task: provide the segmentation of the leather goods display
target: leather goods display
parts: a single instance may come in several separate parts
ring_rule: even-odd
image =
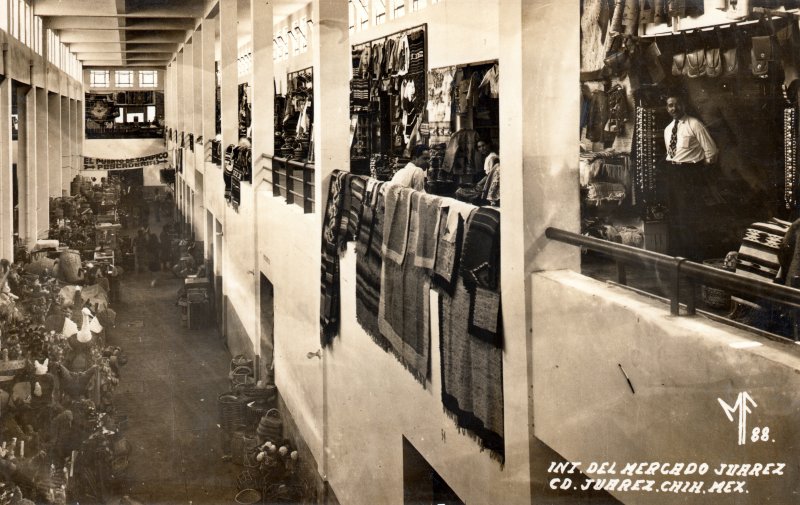
[[[775,42],[772,36],[756,36],[751,39],[752,44],[751,55],[752,71],[754,76],[761,78],[766,78],[770,76],[770,71],[774,71],[777,63],[777,50]]]
[[[673,56],[672,73],[673,76],[678,76],[683,75],[686,71],[686,53],[677,53]]]

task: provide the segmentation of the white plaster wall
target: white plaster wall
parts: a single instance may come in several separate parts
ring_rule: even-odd
[[[271,190],[258,191],[259,263],[261,270],[273,284],[274,296],[275,381],[318,464],[322,463],[323,453],[322,427],[323,409],[322,361],[317,358],[308,359],[305,354],[320,349],[319,324],[319,270],[308,265],[319,265],[319,234],[316,230],[315,214],[304,214],[299,206],[286,204],[283,198],[271,196]]]
[[[784,475],[754,478],[707,476],[706,480],[747,480],[748,493],[723,495],[626,492],[615,495],[626,504],[670,504],[674,503],[729,504],[795,503],[800,484],[798,473],[800,435],[800,351],[795,344],[779,343],[699,317],[671,317],[667,306],[566,270],[532,275],[534,324],[534,411],[536,435],[570,461],[601,462],[705,462],[715,469],[719,463],[787,463]],[[733,406],[739,392],[747,391],[757,404],[747,418],[747,444],[737,445],[737,422],[729,422],[717,398]],[[751,443],[751,428],[769,426],[773,442]],[[658,476],[658,480],[691,480],[697,477]],[[635,393],[631,390],[619,368],[620,363],[631,380]]]

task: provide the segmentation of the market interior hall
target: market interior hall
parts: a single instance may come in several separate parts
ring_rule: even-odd
[[[299,504],[553,504],[792,503],[800,488],[800,356],[797,150],[800,43],[800,2],[773,0],[175,0],[0,0],[0,505]]]

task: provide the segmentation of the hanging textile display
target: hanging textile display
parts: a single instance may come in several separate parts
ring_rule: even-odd
[[[356,265],[356,317],[359,324],[370,337],[384,350],[388,350],[390,344],[383,338],[378,327],[378,318],[381,284],[382,257],[381,252],[383,237],[384,213],[384,199],[382,189],[385,183],[380,182],[370,178],[367,182],[356,245],[357,260]]]
[[[430,341],[429,314],[430,280],[425,270],[415,265],[416,244],[412,243],[416,233],[417,220],[410,217],[419,210],[420,192],[390,184],[386,191],[382,266],[378,326],[383,337],[389,342],[391,351],[404,367],[424,386],[430,377]]]
[[[430,130],[429,144],[431,145],[449,142],[451,131],[452,95],[456,67],[444,67],[430,70],[428,74],[428,85],[427,102],[428,122]]]
[[[656,143],[660,138],[662,133],[656,129],[656,113],[653,108],[643,107],[636,107],[636,113],[634,137],[634,145],[635,159],[633,201],[634,205],[640,200],[649,201],[653,198],[656,188]]]
[[[226,147],[224,159],[223,173],[224,187],[224,197],[226,201],[230,203],[231,199],[232,178],[235,153],[236,147],[231,144]]]
[[[350,114],[356,126],[351,144],[351,170],[355,173],[367,173],[368,164],[373,155],[405,156],[413,146],[424,141],[421,134],[427,94],[427,79],[425,46],[426,26],[422,25],[352,47],[352,79],[350,83]],[[430,131],[426,123],[424,131]]]
[[[484,207],[475,211],[467,221],[461,262],[461,274],[457,276],[452,296],[443,293],[439,298],[442,398],[445,410],[468,435],[476,439],[483,448],[489,450],[492,458],[504,463],[502,335],[502,327],[500,319],[499,270],[499,245],[500,241],[499,214],[496,209]]]
[[[460,266],[463,282],[470,294],[470,301],[468,330],[470,335],[483,340],[502,349],[500,322],[500,214],[497,209],[489,207],[480,207],[472,215],[467,224]]]
[[[784,181],[784,201],[786,210],[791,210],[795,208],[797,203],[797,197],[796,193],[797,183],[797,137],[798,133],[797,116],[797,107],[784,108],[784,170],[785,174]]]
[[[251,124],[251,104],[250,104],[247,91],[248,86],[245,82],[244,84],[239,84],[238,89],[238,134],[239,138],[249,138],[248,132]]]
[[[344,205],[344,186],[347,182],[346,178],[349,174],[335,170],[331,176],[322,234],[321,300],[320,311],[321,337],[321,345],[325,347],[329,346],[339,330],[340,306],[339,273],[339,253],[343,250],[346,243],[344,235],[341,231],[342,218],[345,212]]]

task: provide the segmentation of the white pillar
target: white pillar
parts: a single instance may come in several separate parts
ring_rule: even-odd
[[[220,0],[220,33],[221,55],[220,68],[222,142],[224,151],[225,147],[231,144],[237,145],[238,141],[238,67],[237,63],[238,41],[237,33],[238,11],[237,0]]]
[[[73,150],[72,139],[71,108],[71,100],[66,96],[60,97],[61,113],[61,158],[61,190],[64,195],[69,194],[69,185],[72,177],[72,158]]]
[[[318,223],[321,229],[327,196],[330,174],[336,169],[349,171],[350,160],[349,137],[349,80],[351,60],[348,27],[348,4],[346,0],[334,0],[326,1],[318,0],[313,3],[313,12],[312,17],[317,33],[312,41],[313,49],[313,71],[315,186],[316,213],[319,217]]]
[[[59,94],[55,93],[48,93],[48,157],[49,197],[60,197],[62,186],[62,127],[61,98]],[[49,203],[48,205],[48,217],[49,215]]]
[[[274,149],[274,84],[273,39],[273,2],[262,0],[251,0],[253,58],[252,63],[253,78],[252,95],[252,107],[258,119],[253,121],[252,126],[253,167],[254,177],[266,163],[263,154],[274,155]]]
[[[83,117],[84,112],[81,106],[81,102],[73,98],[70,102],[70,130],[71,156],[71,171],[70,182],[77,176],[82,168],[82,139]]]
[[[544,237],[544,231],[549,225],[576,231],[579,225],[579,199],[577,179],[577,139],[579,105],[573,94],[565,91],[574,89],[579,81],[579,39],[580,17],[578,4],[532,0],[500,0],[500,157],[505,180],[515,183],[501,185],[502,216],[501,227],[504,231],[501,236],[504,339],[504,390],[506,429],[506,467],[518,469],[520,475],[509,480],[527,477],[532,481],[543,477],[531,475],[534,460],[543,456],[535,449],[535,387],[532,370],[536,366],[552,366],[552,364],[537,364],[533,351],[533,340],[536,336],[531,311],[531,273],[540,270],[565,269],[580,270],[580,249],[550,241]],[[510,378],[526,377],[525,387],[514,386]],[[526,420],[527,431],[514,428]]]
[[[200,100],[201,104],[200,133],[204,139],[204,173],[208,173],[210,177],[221,177],[216,170],[205,171],[207,165],[211,166],[211,144],[216,135],[215,126],[215,99],[216,93],[215,60],[215,34],[218,20],[214,17],[203,19],[200,32],[201,62],[200,68],[201,72],[200,76],[201,92]],[[207,198],[206,189],[210,184],[204,176],[203,181],[203,192],[200,196],[202,209],[201,214],[198,218],[201,222],[206,222],[204,238],[204,258],[209,259],[213,252],[213,223],[209,228],[206,207]],[[215,262],[221,261],[221,258],[216,258]]]
[[[37,87],[35,92],[36,108],[35,123],[36,145],[35,164],[37,176],[36,187],[36,197],[35,206],[37,214],[37,226],[34,239],[41,238],[46,238],[49,226],[49,172],[48,139],[49,135],[48,126],[49,119],[48,110],[48,94],[47,89]]]
[[[35,88],[24,86],[17,86],[17,104],[19,119],[17,165],[19,209],[18,215],[19,223],[19,236],[25,246],[30,248],[35,242],[37,234],[36,223],[37,219],[36,204],[36,183],[37,175],[35,167],[36,153],[36,95]]]
[[[13,204],[12,139],[11,119],[13,86],[11,78],[2,78],[0,82],[0,257],[11,260],[13,256]]]

